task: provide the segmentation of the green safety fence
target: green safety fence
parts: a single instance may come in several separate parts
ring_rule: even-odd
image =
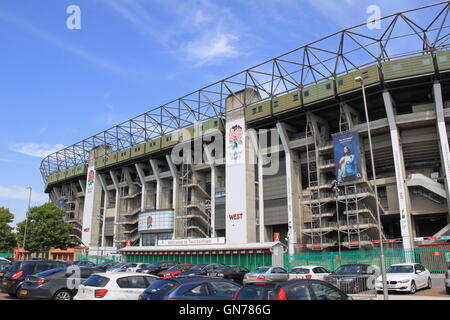
[[[9,257],[13,256],[13,253],[4,252],[0,252],[0,258]]]
[[[126,262],[135,262],[152,263],[160,261],[176,261],[182,264],[220,263],[227,265],[239,265],[251,270],[253,270],[260,266],[272,266],[272,257],[270,253],[256,253],[252,254],[200,254],[178,255],[173,254],[161,255],[126,255]]]
[[[77,260],[84,261],[88,261],[98,264],[106,262],[121,262],[123,261],[123,257],[121,256],[93,256],[81,255],[77,257]]]
[[[318,252],[305,253],[293,255],[285,254],[284,258],[285,268],[290,269],[297,266],[309,266],[314,265],[321,266],[331,271],[335,270],[341,265],[355,263],[364,263],[376,266],[381,269],[380,254],[380,250],[360,250],[356,251],[342,251],[340,255],[339,252]],[[384,250],[386,268],[393,264],[400,263],[405,263],[409,262],[422,264],[432,273],[444,273],[448,268],[450,261],[450,245],[443,247],[425,248],[403,249],[388,249]]]

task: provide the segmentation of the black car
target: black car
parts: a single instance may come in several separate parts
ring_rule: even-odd
[[[216,271],[217,269],[225,267],[225,265],[220,263],[212,263],[208,264],[198,264],[193,267],[187,271],[180,274],[179,276],[193,276],[206,275],[211,272]]]
[[[284,282],[275,283],[271,282],[257,283],[248,284],[243,287],[234,295],[233,300],[351,300],[353,299],[340,290],[326,282],[318,280],[302,279],[300,280],[292,280]]]
[[[243,281],[244,275],[249,272],[249,270],[241,266],[236,265],[232,265],[230,266],[226,266],[216,269],[210,271],[206,274],[210,277],[219,277],[232,280],[242,285]]]
[[[139,296],[139,300],[231,300],[233,296],[241,287],[233,281],[219,278],[201,277],[187,277],[185,278],[163,278],[156,281],[146,288],[144,292]]]
[[[120,262],[111,261],[109,262],[104,262],[97,265],[96,268],[100,269],[104,271],[105,271],[110,268],[118,264]]]
[[[164,271],[180,263],[176,261],[160,261],[150,264],[148,267],[136,270],[137,272],[141,272],[143,273],[157,275],[159,272]]]
[[[339,288],[346,293],[358,293],[364,291],[370,290],[375,288],[375,281],[379,274],[378,270],[372,266],[368,264],[346,264],[341,266],[329,275],[324,278],[324,280],[330,283]]]
[[[16,296],[22,285],[24,281],[27,276],[31,275],[51,269],[63,267],[67,267],[68,263],[58,261],[46,260],[25,260],[21,261],[15,261],[11,266],[7,273],[5,274],[1,284],[1,291],[7,293],[11,296]]]
[[[71,266],[69,267],[52,269],[29,276],[25,280],[18,292],[18,297],[22,299],[45,300],[72,300],[78,290],[78,286],[88,278],[93,273],[103,272],[103,270],[91,267],[79,266],[78,270]]]

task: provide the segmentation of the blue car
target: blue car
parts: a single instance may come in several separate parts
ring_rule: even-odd
[[[187,278],[165,278],[157,280],[144,291],[139,297],[140,300],[232,300],[233,296],[241,287],[233,281],[219,278],[203,277],[189,277]]]

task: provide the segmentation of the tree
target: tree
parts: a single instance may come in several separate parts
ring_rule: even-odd
[[[67,249],[69,242],[69,236],[72,226],[63,221],[64,211],[58,208],[52,203],[47,203],[43,205],[31,208],[28,217],[27,233],[24,249],[34,253],[43,254],[47,254],[50,249],[53,248]],[[23,246],[23,233],[24,235],[26,220],[17,225],[19,243]]]
[[[14,215],[6,208],[0,206],[0,251],[9,251],[15,248],[16,244],[15,233],[14,235],[13,228],[9,225],[14,219]]]

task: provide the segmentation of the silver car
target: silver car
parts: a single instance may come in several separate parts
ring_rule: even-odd
[[[259,267],[244,275],[243,284],[255,283],[264,282],[280,282],[287,281],[289,277],[288,272],[284,269],[280,267],[271,267],[268,266],[264,267]]]

